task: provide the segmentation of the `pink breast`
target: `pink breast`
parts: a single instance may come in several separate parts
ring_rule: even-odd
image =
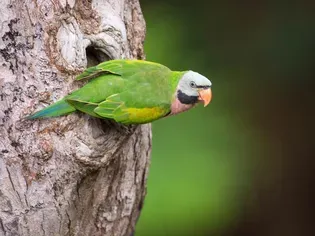
[[[196,105],[194,104],[182,104],[176,97],[171,106],[171,113],[168,115],[174,115],[179,113],[184,112],[190,109]]]

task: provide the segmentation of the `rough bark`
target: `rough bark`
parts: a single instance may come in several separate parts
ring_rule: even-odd
[[[145,26],[138,0],[2,0],[0,7],[0,193],[0,235],[130,235],[134,230],[136,221],[139,215],[143,201],[148,170],[151,142],[151,129],[149,125],[123,127],[112,122],[92,118],[83,114],[72,114],[64,117],[34,121],[23,121],[23,117],[57,100],[82,84],[74,81],[74,76],[84,69],[88,64],[94,64],[103,60],[119,58],[143,58],[143,43],[145,32]]]

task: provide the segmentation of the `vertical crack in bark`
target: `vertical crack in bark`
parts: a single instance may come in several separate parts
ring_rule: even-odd
[[[43,236],[47,235],[46,234],[44,227],[45,218],[45,214],[46,213],[42,212],[42,221],[40,223],[41,229],[43,233]]]
[[[12,179],[10,171],[7,166],[6,168],[10,182],[13,190],[17,196],[21,204],[22,204],[22,201],[18,191],[15,189],[15,186]]]
[[[68,230],[68,234],[71,234],[71,224],[72,226],[71,218],[67,210],[65,211],[66,213],[68,222],[67,225]]]
[[[2,231],[4,235],[6,235],[6,231],[4,227],[2,219],[0,217],[0,228]]]
[[[29,207],[29,206],[27,198],[26,193],[24,193],[24,199],[27,207]],[[26,189],[26,191],[27,191],[27,190]]]

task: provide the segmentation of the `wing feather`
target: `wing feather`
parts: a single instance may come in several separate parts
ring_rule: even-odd
[[[76,77],[76,80],[87,79],[95,78],[96,77],[102,74],[110,74],[119,75],[125,78],[129,76],[133,75],[141,71],[151,71],[155,70],[162,71],[170,71],[168,68],[163,65],[157,63],[145,61],[143,60],[137,60],[129,59],[131,60],[122,59],[120,60],[112,60],[101,63],[98,65],[94,67],[87,68],[83,73]]]

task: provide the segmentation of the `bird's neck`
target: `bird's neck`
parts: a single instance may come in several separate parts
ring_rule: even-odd
[[[194,107],[197,103],[189,104],[185,104],[181,103],[179,99],[176,96],[175,98],[171,105],[171,111],[169,115],[173,115],[184,112]]]

